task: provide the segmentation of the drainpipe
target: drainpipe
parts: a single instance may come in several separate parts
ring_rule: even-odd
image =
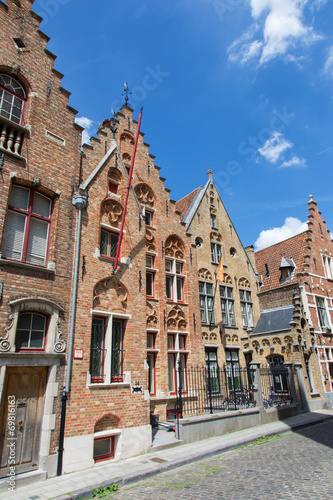
[[[65,425],[66,411],[67,395],[70,389],[70,380],[72,364],[73,343],[74,337],[74,331],[77,293],[78,274],[79,270],[80,244],[81,230],[82,209],[86,208],[87,202],[86,196],[78,195],[71,200],[73,204],[78,211],[77,231],[77,235],[75,259],[74,280],[73,287],[72,302],[71,319],[69,340],[68,349],[68,357],[66,381],[66,385],[63,392],[59,440],[58,454],[57,475],[59,477],[62,473],[62,468],[64,445],[64,437]]]

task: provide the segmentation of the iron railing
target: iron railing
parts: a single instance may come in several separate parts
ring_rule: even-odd
[[[274,367],[260,368],[261,388],[262,388],[263,404],[264,408],[281,406],[287,404],[291,404],[292,400],[290,389],[288,369],[283,366],[272,366]]]
[[[247,408],[255,406],[252,387],[253,379],[253,372],[251,368],[240,368],[238,364],[228,364],[222,368],[218,367],[216,363],[210,363],[208,360],[206,366],[191,366],[183,367],[179,364],[177,368],[177,399],[175,409],[174,418],[182,418],[185,416],[191,416],[230,410],[235,410],[243,408]]]

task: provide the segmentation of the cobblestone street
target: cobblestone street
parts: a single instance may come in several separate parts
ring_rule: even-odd
[[[279,436],[259,439],[256,443],[235,449],[212,458],[164,473],[138,483],[120,487],[119,492],[108,497],[117,500],[144,500],[203,499],[264,500],[268,499],[279,500],[295,499],[300,500],[333,500],[333,421],[331,420],[296,432],[292,432]]]

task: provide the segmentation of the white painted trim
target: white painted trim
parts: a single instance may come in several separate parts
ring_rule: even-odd
[[[96,177],[99,172],[111,155],[117,148],[116,140],[112,140],[110,149],[109,150],[102,159],[97,166],[84,183],[80,185],[80,189],[86,190],[89,185],[94,178]]]

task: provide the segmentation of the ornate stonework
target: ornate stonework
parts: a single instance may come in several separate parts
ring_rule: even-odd
[[[243,277],[239,279],[238,284],[239,288],[251,288],[250,285],[249,281],[245,278]]]
[[[211,232],[210,235],[210,240],[213,242],[221,243],[222,241],[222,235],[218,232]]]
[[[204,268],[201,268],[198,272],[198,278],[207,281],[213,281],[212,275],[210,271]]]
[[[140,203],[146,206],[153,208],[154,206],[155,198],[154,194],[152,190],[148,185],[144,183],[139,183],[134,189],[136,195]]]
[[[147,329],[158,329],[158,319],[156,310],[151,303],[147,302],[147,308],[146,317],[147,315],[146,325]]]
[[[65,352],[66,348],[66,341],[62,338],[63,334],[61,330],[60,329],[60,324],[61,324],[60,320],[58,320],[56,326],[56,339],[57,339],[54,345],[54,348],[55,352],[60,353],[61,353]]]
[[[123,211],[123,207],[122,206],[117,200],[111,199],[106,199],[102,204],[102,222],[106,223],[113,226],[118,226],[118,224],[120,224]]]
[[[185,254],[185,250],[184,245],[182,241],[178,236],[174,235],[167,237],[165,244],[165,255],[168,256],[180,259],[184,259]]]
[[[9,332],[13,326],[14,321],[15,317],[12,313],[9,317],[10,322],[9,326],[5,327],[6,333],[5,337],[1,338],[0,341],[0,352],[5,352],[9,351],[11,346],[9,340],[8,341],[9,336]]]
[[[174,306],[168,314],[167,319],[167,326],[168,330],[179,331],[186,331],[187,329],[187,322],[186,315],[180,306]]]
[[[155,237],[151,231],[147,229],[146,230],[146,250],[152,252],[156,252],[156,248]]]
[[[128,293],[126,288],[115,276],[111,276],[100,281],[95,285],[93,295],[93,309],[97,308],[105,311],[122,312],[122,313],[126,312],[127,305]]]
[[[231,277],[229,275],[225,274],[224,277],[224,283],[227,285],[233,285],[233,283]]]

